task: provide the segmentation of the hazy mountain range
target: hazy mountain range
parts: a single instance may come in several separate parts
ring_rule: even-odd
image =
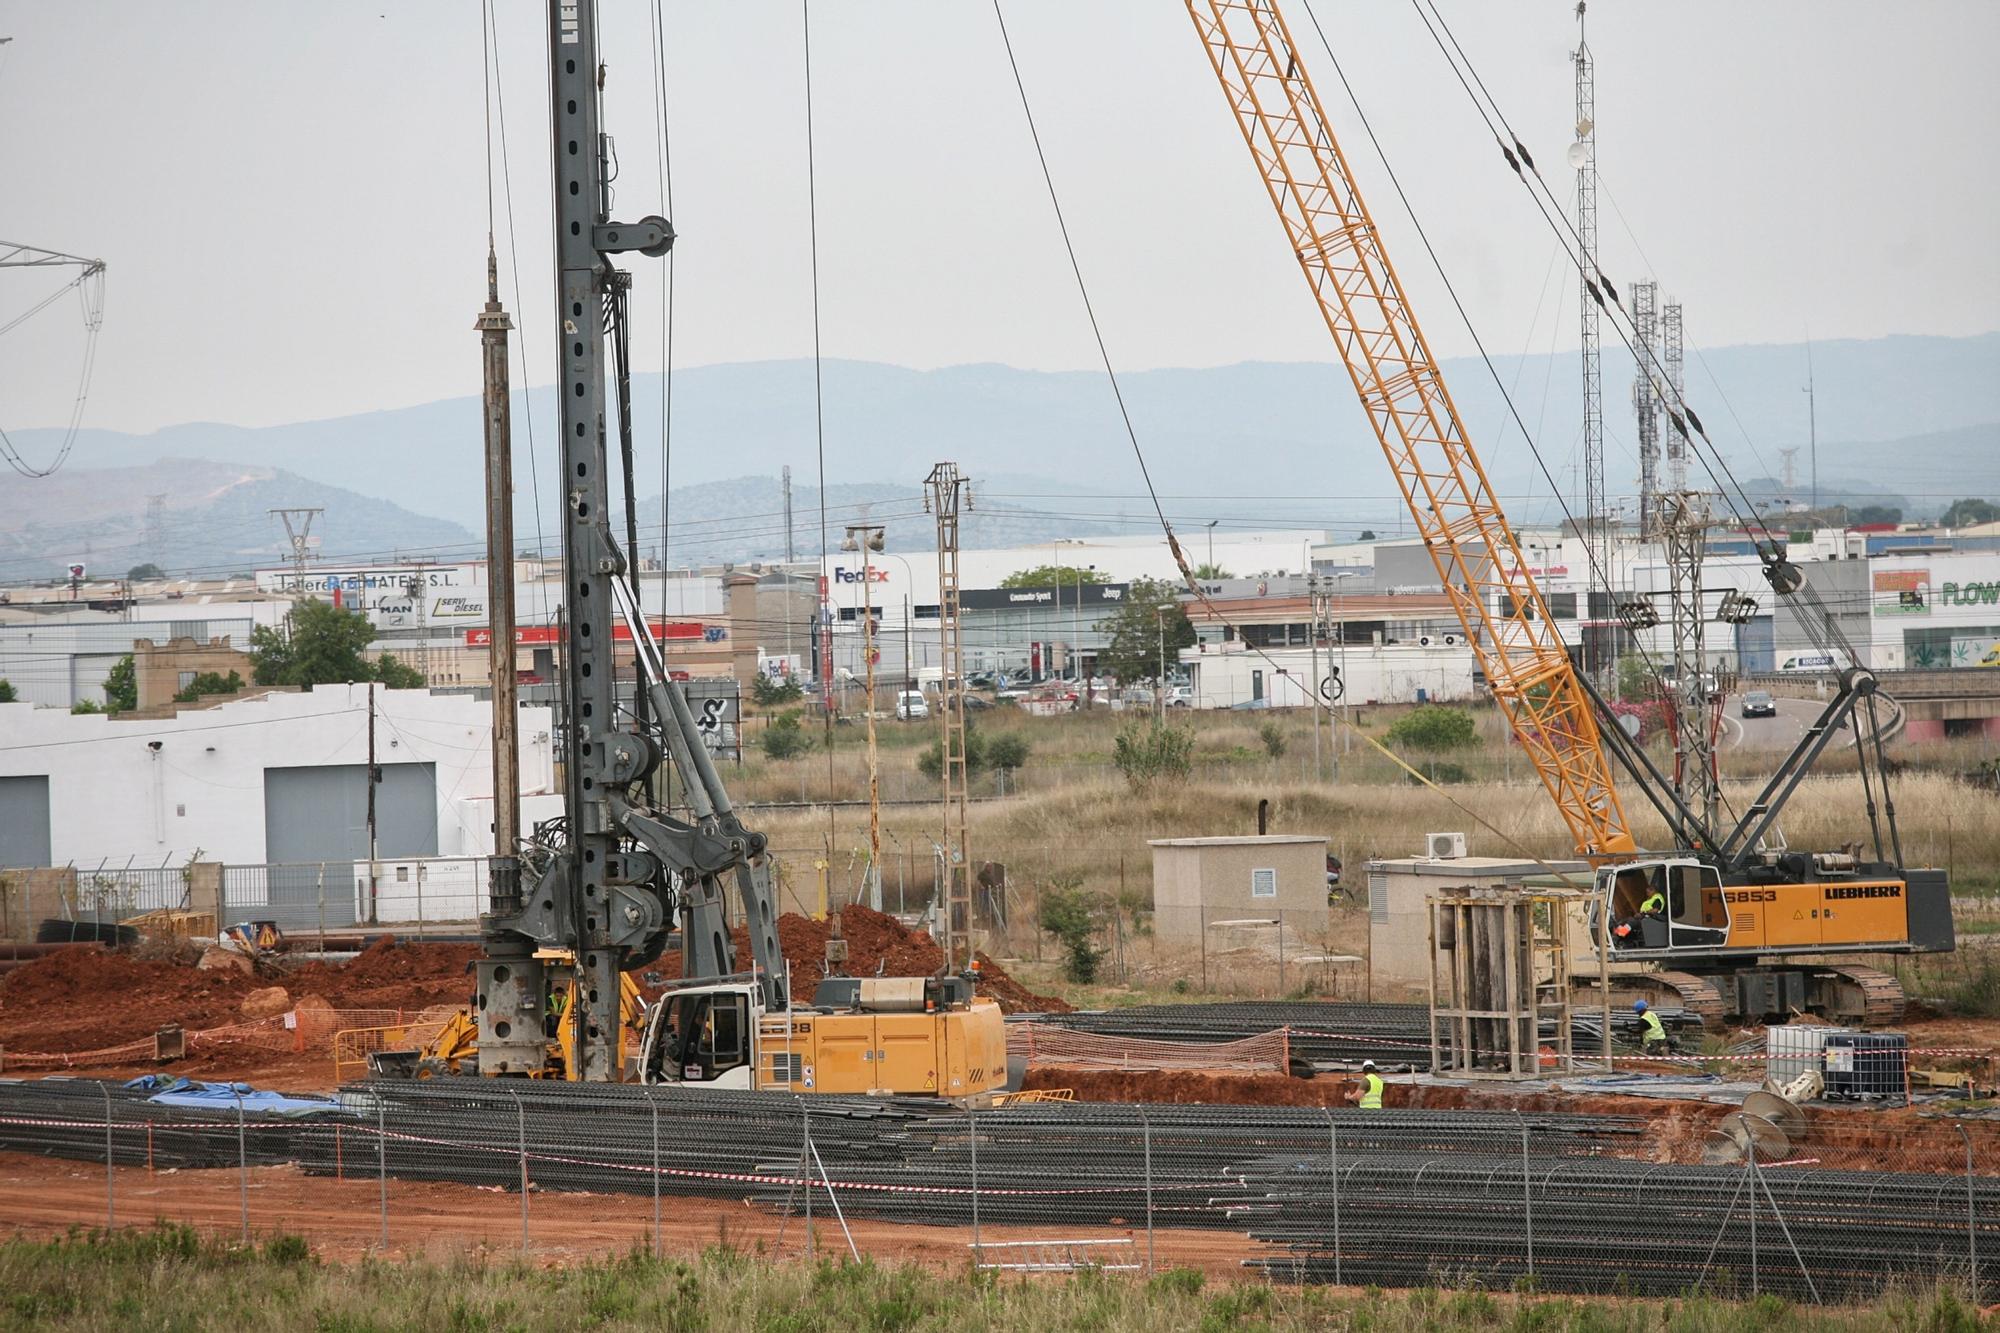
[[[328,558],[423,548],[444,556],[474,551],[482,521],[479,404],[469,396],[390,411],[259,428],[194,423],[141,434],[84,429],[66,469],[48,481],[9,480],[0,490],[0,577],[46,575],[88,547],[106,568],[152,560],[170,568],[245,568],[281,557],[284,532],[265,508],[324,506],[315,528]],[[889,524],[891,549],[928,549],[932,529],[921,508],[921,481],[934,462],[951,458],[976,484],[968,544],[1027,544],[1063,535],[1157,531],[1157,521],[1105,377],[974,365],[928,371],[839,360],[824,365],[828,543],[860,517]],[[1332,364],[1251,364],[1135,372],[1119,378],[1160,502],[1182,527],[1326,527],[1342,535],[1395,530],[1407,521],[1344,372]],[[1811,348],[1820,499],[1899,504],[1910,517],[1936,513],[1961,495],[2000,496],[2000,333],[1961,338],[1903,337],[1818,343]],[[793,548],[804,557],[820,549],[812,363],[792,360],[691,368],[674,376],[671,558],[676,562],[782,557],[785,547],[780,468],[793,468]],[[1576,496],[1581,393],[1575,352],[1446,363],[1446,378],[1510,513],[1523,524],[1559,519],[1551,488]],[[1689,357],[1687,394],[1751,499],[1809,499],[1807,349],[1802,344],[1713,349]],[[555,523],[553,390],[515,395],[517,530],[524,548]],[[1616,496],[1637,490],[1630,362],[1621,349],[1604,355],[1608,489]],[[648,374],[634,384],[641,547],[658,550],[661,381]],[[53,452],[59,431],[12,431],[29,456]],[[1538,462],[1513,424],[1496,376],[1541,444]],[[162,515],[148,529],[145,496],[164,495]]]

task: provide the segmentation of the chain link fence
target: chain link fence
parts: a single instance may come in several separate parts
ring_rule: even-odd
[[[67,1191],[73,1223],[116,1225],[166,1218],[228,1233],[328,1234],[383,1250],[424,1245],[455,1225],[483,1244],[516,1231],[523,1252],[713,1244],[715,1227],[768,1248],[863,1258],[907,1255],[917,1243],[997,1271],[1245,1267],[1273,1281],[1651,1296],[1776,1294],[1814,1304],[1867,1300],[1900,1287],[1948,1285],[1983,1303],[2000,1299],[2000,1191],[1993,1122],[1938,1119],[1915,1133],[1833,1129],[1779,1160],[1754,1151],[1726,1163],[1662,1116],[1044,1102],[979,1110],[921,1101],[446,1079],[348,1085],[336,1100],[269,1105],[228,1087],[199,1104],[163,1104],[149,1089],[66,1080],[0,1085],[0,1149],[104,1166],[100,1200],[80,1181]],[[566,1197],[588,1195],[588,1238]],[[468,1185],[457,1214],[439,1184]],[[158,1172],[180,1172],[169,1206]]]

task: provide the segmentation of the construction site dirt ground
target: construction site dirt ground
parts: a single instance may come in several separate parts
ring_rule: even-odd
[[[330,1259],[348,1260],[385,1252],[381,1244],[382,1185],[362,1164],[358,1174],[344,1179],[310,1176],[294,1167],[254,1167],[242,1177],[234,1169],[153,1171],[140,1167],[116,1167],[111,1194],[118,1226],[169,1220],[222,1236],[240,1235],[246,1203],[252,1236],[299,1235]],[[472,1252],[513,1253],[521,1250],[522,1210],[519,1192],[391,1178],[387,1181],[388,1255],[445,1260]],[[653,1244],[654,1205],[649,1195],[545,1192],[531,1187],[528,1197],[529,1257],[551,1265],[645,1250]],[[107,1224],[106,1173],[101,1165],[0,1152],[0,1233],[44,1237]],[[660,1247],[666,1255],[690,1255],[718,1245],[776,1256],[805,1257],[805,1222],[745,1203],[667,1196],[660,1201]],[[885,1263],[919,1263],[945,1271],[964,1271],[973,1237],[970,1228],[852,1220],[846,1223],[861,1256]],[[1155,1228],[1153,1246],[1155,1265],[1198,1268],[1215,1277],[1241,1275],[1240,1261],[1260,1248],[1238,1232]],[[1129,1255],[1106,1262],[1146,1262],[1147,1238],[1142,1217],[1133,1225],[1085,1228],[1086,1235],[1064,1238],[1129,1241]],[[822,1193],[815,1198],[814,1245],[821,1256],[845,1255],[846,1240]],[[985,1225],[979,1237],[985,1243],[1050,1239],[1047,1229]]]

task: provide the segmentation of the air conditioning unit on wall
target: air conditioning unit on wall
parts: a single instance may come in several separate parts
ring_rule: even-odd
[[[1461,832],[1446,832],[1426,834],[1426,856],[1433,860],[1459,859],[1466,856],[1466,835]]]

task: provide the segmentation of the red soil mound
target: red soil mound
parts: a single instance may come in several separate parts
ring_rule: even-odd
[[[853,976],[921,976],[936,972],[942,960],[941,951],[929,934],[905,926],[894,917],[859,905],[842,909],[840,917],[849,952],[847,971]],[[793,994],[808,1000],[825,974],[825,946],[832,933],[831,923],[788,913],[778,920],[779,947],[791,965]],[[980,955],[981,975],[978,992],[996,1000],[1004,1012],[1067,1012],[1071,1007],[1059,998],[1036,995],[1015,981],[987,957]],[[733,933],[738,958],[746,963],[751,955],[747,930],[740,928]],[[677,955],[665,955],[656,970],[669,979],[679,977]]]
[[[400,943],[386,935],[349,962],[286,964],[282,959],[256,977],[231,969],[199,971],[189,962],[93,948],[65,949],[40,958],[0,976],[0,1046],[19,1052],[70,1052],[97,1049],[149,1038],[160,1026],[176,1022],[193,1031],[241,1022],[241,1001],[251,990],[282,984],[294,1001],[318,995],[336,1009],[393,1009],[413,1012],[435,1004],[467,1001],[472,991],[470,965],[481,953],[475,944]],[[936,971],[940,952],[928,935],[904,927],[893,917],[856,907],[842,913],[850,950],[849,970],[856,975],[923,975]],[[779,921],[780,944],[792,964],[795,993],[809,998],[822,975],[829,924],[788,914]],[[980,991],[996,999],[1007,1012],[1065,1010],[1064,1001],[1032,994],[984,959]],[[678,955],[660,959],[662,975],[678,976]],[[749,959],[747,934],[737,932],[738,957]]]

